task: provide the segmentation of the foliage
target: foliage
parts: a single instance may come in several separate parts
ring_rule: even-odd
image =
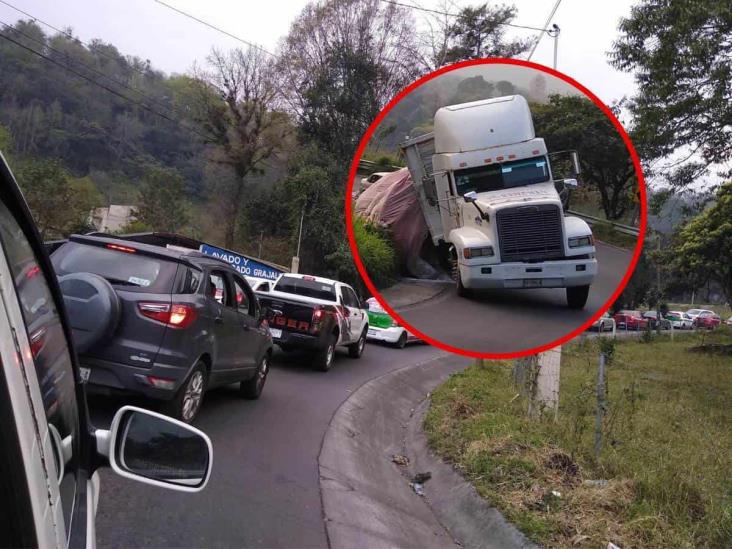
[[[184,183],[182,177],[174,170],[157,166],[147,166],[140,181],[140,205],[134,212],[140,224],[148,226],[151,230],[165,232],[175,232],[188,223],[184,190]]]
[[[482,495],[531,538],[547,547],[605,547],[610,541],[621,547],[729,547],[732,543],[732,515],[729,510],[731,486],[732,454],[726,450],[732,443],[732,410],[727,403],[732,399],[732,362],[729,357],[692,352],[688,349],[692,336],[677,336],[675,341],[658,338],[647,344],[625,340],[616,341],[613,361],[607,369],[607,410],[602,423],[604,446],[598,461],[593,453],[598,346],[569,344],[563,350],[558,421],[533,421],[526,417],[526,401],[517,397],[508,366],[503,363],[487,370],[473,366],[455,375],[433,392],[424,427],[431,445],[446,461],[453,462]],[[730,331],[719,330],[711,335],[719,343],[732,341]],[[551,497],[551,491],[559,491],[560,497]]]
[[[88,220],[92,209],[100,205],[102,199],[90,178],[73,179],[58,160],[31,159],[25,158],[18,164],[15,173],[35,220],[42,238],[50,238],[65,237],[74,232],[84,232],[88,227]]]
[[[652,267],[645,253],[641,253],[635,269],[627,285],[619,297],[611,307],[612,312],[625,309],[637,309],[641,304],[645,302],[650,290],[654,284],[654,279]]]
[[[621,20],[619,27],[622,36],[615,42],[611,58],[615,68],[634,73],[639,92],[627,106],[634,117],[635,130],[644,160],[649,163],[678,151],[684,155],[679,167],[669,174],[669,180],[678,187],[688,185],[710,164],[720,164],[732,159],[732,75],[732,4],[717,0],[642,0],[631,9],[630,16]]]
[[[389,287],[398,278],[397,261],[397,254],[390,236],[386,231],[359,216],[354,216],[353,221],[354,236],[357,243],[359,255],[372,281],[377,288]]]
[[[586,98],[578,96],[560,95],[552,95],[548,104],[532,104],[531,108],[537,135],[544,137],[549,151],[557,151],[573,149],[578,151],[580,158],[583,182],[599,191],[602,208],[608,220],[616,220],[622,217],[626,210],[633,204],[634,196],[637,192],[637,183],[633,163],[622,139],[609,119],[596,105]]]
[[[531,45],[531,40],[516,39],[509,41],[505,40],[505,24],[513,21],[516,15],[516,8],[512,6],[501,5],[497,6],[490,6],[486,3],[475,7],[466,7],[461,9],[454,23],[449,29],[441,64],[447,64],[463,60],[490,57],[515,57],[527,51]]]
[[[676,270],[690,279],[703,280],[708,277],[719,283],[728,302],[732,302],[732,181],[718,187],[715,204],[693,219],[679,231],[673,250],[672,259]]]

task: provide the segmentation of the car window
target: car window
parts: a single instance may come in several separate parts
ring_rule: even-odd
[[[241,313],[253,316],[253,312],[252,308],[253,304],[253,298],[250,294],[250,290],[239,279],[235,279],[234,282],[237,310]]]
[[[224,274],[220,272],[213,272],[209,274],[208,285],[206,289],[206,295],[221,304],[226,306],[230,306],[229,299],[228,283]]]
[[[166,293],[171,292],[177,269],[176,263],[148,256],[134,251],[134,248],[107,244],[118,248],[113,248],[69,242],[57,250],[51,258],[57,274],[61,276],[71,273],[90,272],[105,278],[114,286],[124,286],[125,290],[153,293]]]
[[[352,307],[356,308],[360,308],[360,303],[358,298],[353,290],[349,287],[344,286],[342,289],[344,293],[346,300],[346,305]]]
[[[37,262],[30,244],[13,216],[4,204],[0,204],[0,238],[13,278],[30,346],[30,352],[36,372],[45,413],[49,428],[69,451],[69,455],[62,457],[56,452],[53,457],[56,471],[64,470],[63,478],[59,479],[59,489],[67,536],[76,490],[79,468],[80,432],[74,375],[71,358],[61,320],[44,274]]]

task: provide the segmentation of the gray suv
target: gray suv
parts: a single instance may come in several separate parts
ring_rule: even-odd
[[[239,382],[242,396],[252,399],[259,398],[266,380],[273,346],[264,312],[246,280],[227,263],[195,251],[183,251],[107,237],[74,235],[51,256],[66,304],[80,361],[82,379],[86,380],[92,392],[115,393],[135,393],[163,401],[163,412],[190,423],[199,411],[204,392],[211,387]]]

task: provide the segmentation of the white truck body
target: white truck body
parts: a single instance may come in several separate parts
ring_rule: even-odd
[[[564,215],[561,199],[556,189],[544,139],[536,137],[528,104],[522,96],[515,95],[445,107],[438,110],[434,119],[434,132],[408,140],[401,145],[433,243],[438,246],[443,242],[451,246],[459,289],[510,288],[577,288],[567,293],[570,306],[577,306],[578,298],[569,295],[586,293],[580,306],[584,306],[587,292],[597,272],[594,244],[590,227],[581,219]]]

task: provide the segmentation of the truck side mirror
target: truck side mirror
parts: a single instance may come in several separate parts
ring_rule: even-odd
[[[571,161],[573,166],[574,174],[575,177],[581,173],[581,168],[577,151],[571,151],[570,153]]]
[[[562,181],[564,186],[568,188],[578,188],[579,184],[577,179],[572,178],[570,179],[565,179]]]
[[[463,195],[464,200],[467,202],[471,203],[475,203],[477,199],[477,193],[474,191],[469,191]]]

